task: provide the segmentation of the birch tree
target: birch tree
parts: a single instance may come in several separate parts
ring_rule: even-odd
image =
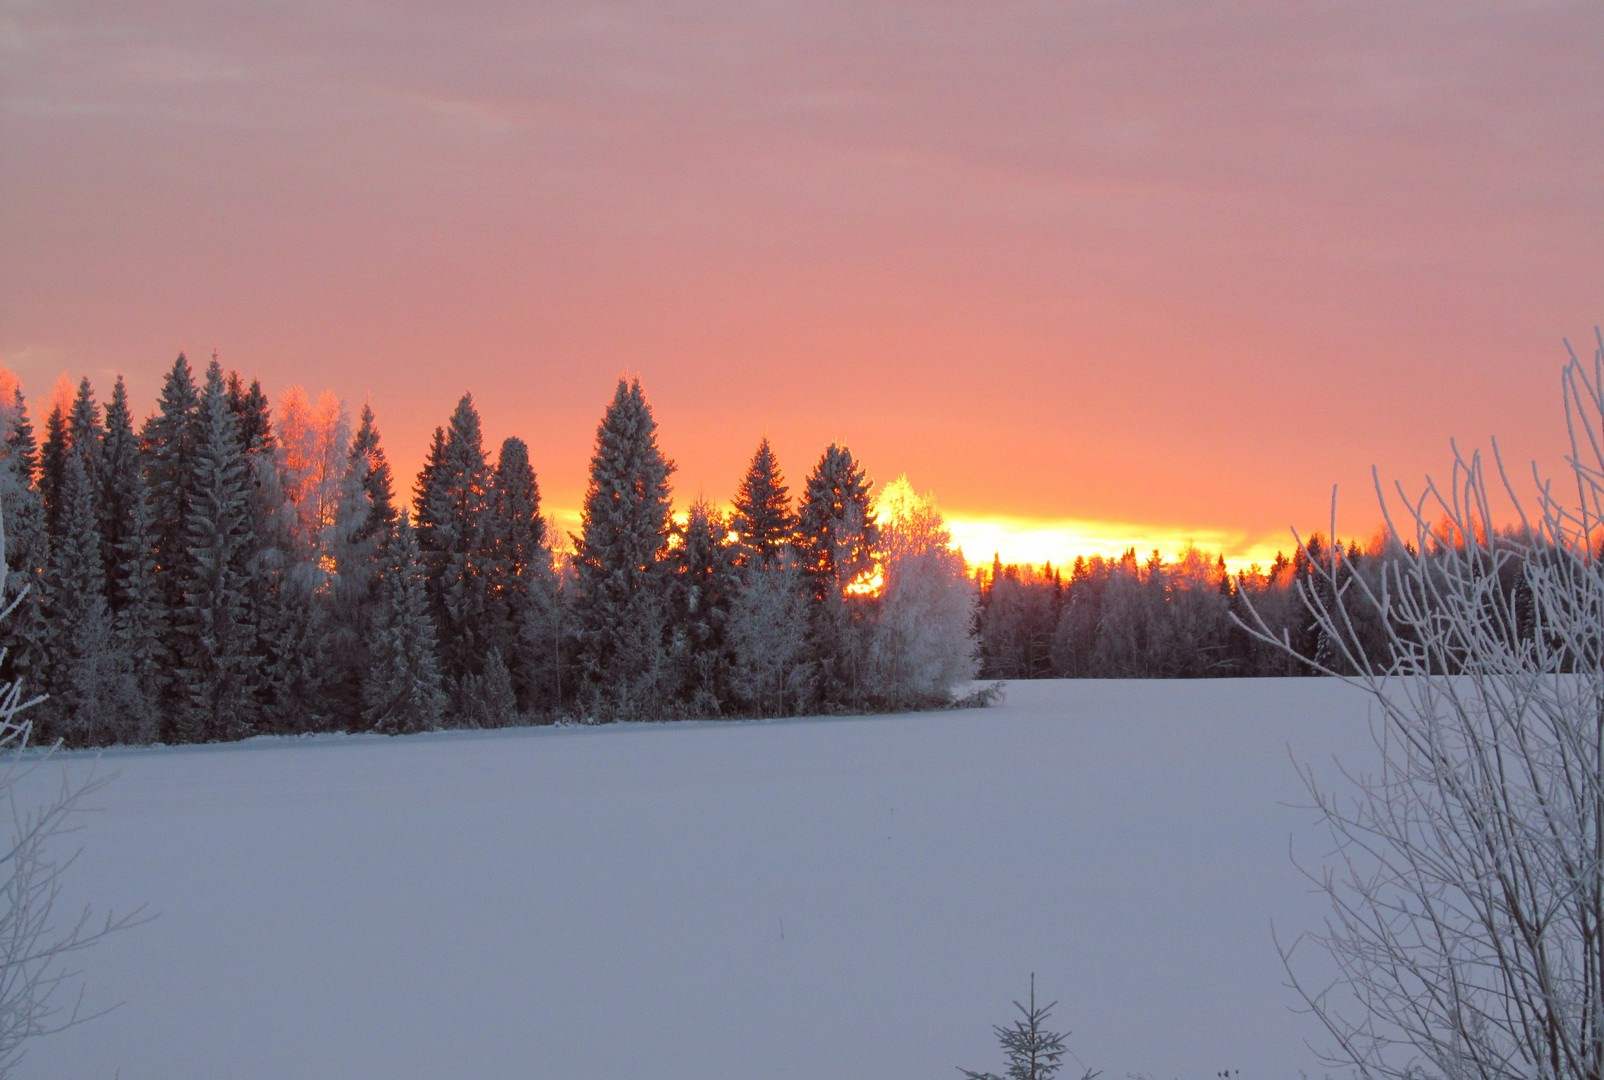
[[[74,783],[66,778],[40,803],[17,797],[20,784],[45,764],[45,756],[32,752],[33,724],[23,713],[41,699],[25,697],[22,684],[13,677],[0,681],[0,803],[9,813],[0,828],[0,1078],[8,1076],[20,1059],[27,1039],[56,1032],[93,1018],[83,1010],[82,996],[69,993],[78,973],[68,965],[73,957],[108,935],[136,922],[140,913],[95,919],[87,909],[74,918],[63,919],[57,908],[63,873],[72,860],[58,851],[63,834],[73,829],[84,799],[105,782],[97,779]],[[12,597],[0,610],[0,622],[10,620],[25,593],[13,586],[8,593],[7,567],[0,561],[0,594]],[[0,549],[4,546],[4,520],[0,514]]]
[[[1380,499],[1395,552],[1378,575],[1348,573],[1339,547],[1317,553],[1297,588],[1324,644],[1315,665],[1368,691],[1374,702],[1377,765],[1337,787],[1322,786],[1309,770],[1305,780],[1335,844],[1331,862],[1308,871],[1331,904],[1326,926],[1285,950],[1294,984],[1331,1036],[1330,1062],[1367,1077],[1594,1078],[1604,1076],[1604,565],[1597,542],[1604,529],[1604,344],[1590,365],[1572,357],[1561,378],[1569,439],[1568,474],[1556,482],[1532,470],[1536,492],[1515,483],[1494,443],[1490,461],[1454,448],[1451,478]],[[1300,953],[1305,946],[1323,950],[1335,964],[1335,979],[1315,979]],[[1517,526],[1499,530],[1507,497]],[[1364,646],[1381,629],[1386,649]],[[1295,644],[1284,630],[1277,640],[1290,651]],[[1256,613],[1257,632],[1272,633]]]

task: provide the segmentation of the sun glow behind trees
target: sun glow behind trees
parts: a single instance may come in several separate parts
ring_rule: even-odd
[[[1003,515],[965,515],[960,512],[947,516],[947,526],[971,570],[990,565],[995,554],[1005,564],[1018,564],[1067,566],[1078,556],[1117,559],[1132,548],[1142,557],[1157,549],[1168,559],[1178,559],[1191,547],[1222,554],[1233,573],[1255,564],[1266,568],[1289,543],[1285,536],[1264,538],[1217,529],[1074,519],[1056,519]]]
[[[1267,568],[1289,544],[1288,533],[1263,536],[1219,527],[1145,523],[963,511],[950,508],[943,514],[955,548],[961,552],[971,572],[991,564],[995,555],[1005,564],[1069,566],[1077,556],[1116,559],[1131,549],[1144,558],[1156,549],[1171,561],[1179,558],[1190,546],[1221,555],[1234,573],[1255,565]],[[289,386],[278,396],[279,436],[285,445],[292,482],[289,494],[296,507],[302,532],[311,536],[327,526],[333,508],[333,447],[350,436],[351,420],[345,404],[327,389],[312,395],[299,386]],[[570,537],[580,533],[581,516],[578,506],[549,505],[554,547],[560,549]],[[10,371],[0,367],[0,400],[9,401],[20,384]],[[64,373],[51,388],[51,400],[66,398],[74,382]],[[858,593],[876,592],[878,584],[866,580],[851,586]],[[884,465],[901,470],[917,462],[870,463],[875,472]],[[403,451],[399,475],[411,476]],[[556,476],[553,491],[563,493],[563,478]],[[714,506],[727,511],[728,501],[710,500]]]
[[[1068,567],[1078,557],[1118,560],[1129,549],[1144,559],[1156,549],[1170,562],[1182,560],[1189,548],[1222,555],[1233,575],[1255,565],[1264,570],[1274,563],[1278,554],[1288,554],[1293,546],[1290,532],[1272,537],[1257,537],[1228,530],[1087,520],[994,515],[942,511],[953,548],[961,553],[971,573],[991,566],[995,555],[1006,565]],[[563,538],[580,531],[579,510],[555,506],[548,511],[556,537]],[[893,484],[884,485],[875,499],[884,501]],[[683,524],[684,513],[678,512],[675,519]],[[728,504],[718,504],[721,510],[728,511]]]

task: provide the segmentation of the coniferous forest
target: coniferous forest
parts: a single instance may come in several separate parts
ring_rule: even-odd
[[[44,700],[35,713],[42,734],[75,745],[206,741],[322,731],[400,732],[527,723],[779,715],[906,708],[945,703],[966,680],[1050,677],[1202,677],[1306,674],[1324,649],[1297,590],[1317,587],[1314,561],[1339,559],[1345,573],[1380,574],[1388,551],[1313,538],[1292,557],[1233,576],[1219,556],[1076,558],[1070,571],[993,563],[969,578],[934,505],[900,482],[874,501],[864,468],[843,445],[826,448],[794,499],[767,438],[758,445],[727,514],[701,500],[673,515],[668,460],[640,382],[620,381],[598,427],[580,532],[568,547],[551,534],[526,444],[514,436],[489,453],[470,394],[436,432],[409,499],[398,492],[371,407],[352,425],[339,401],[291,390],[274,410],[260,387],[212,361],[198,377],[181,355],[166,376],[155,410],[137,429],[121,378],[102,408],[87,377],[70,404],[53,406],[38,438],[19,387],[0,411],[0,496],[12,615],[2,624],[8,673]],[[1249,606],[1292,645],[1290,653],[1248,633],[1238,622]]]
[[[1300,590],[1331,591],[1317,570],[1335,566],[1339,581],[1358,575],[1377,588],[1389,562],[1406,550],[1379,539],[1369,544],[1332,542],[1317,532],[1306,539],[1289,558],[1280,554],[1267,569],[1256,565],[1233,575],[1221,557],[1192,548],[1168,562],[1156,550],[1143,559],[1130,549],[1117,559],[1076,557],[1068,574],[1053,567],[1005,565],[995,561],[976,575],[979,592],[980,677],[991,679],[1048,678],[1183,678],[1293,676],[1342,666],[1300,597]],[[1357,606],[1351,614],[1368,656],[1383,662],[1389,655],[1384,630],[1370,613]],[[1245,629],[1257,615],[1285,648]]]
[[[940,703],[975,673],[975,591],[933,505],[907,490],[878,513],[863,466],[841,445],[826,449],[794,499],[766,438],[757,448],[727,515],[699,500],[676,520],[669,496],[673,465],[659,447],[655,421],[639,382],[621,381],[598,427],[580,533],[558,559],[525,442],[510,437],[491,455],[470,395],[436,432],[409,501],[399,493],[370,407],[352,425],[330,394],[315,404],[293,389],[274,412],[261,388],[212,361],[198,377],[182,355],[166,375],[155,410],[137,429],[121,378],[102,409],[87,378],[69,406],[53,407],[38,438],[19,388],[0,412],[0,496],[12,614],[2,623],[8,673],[44,700],[33,713],[40,736],[73,745],[196,742],[323,731],[403,732],[541,722],[768,715],[903,708]]]

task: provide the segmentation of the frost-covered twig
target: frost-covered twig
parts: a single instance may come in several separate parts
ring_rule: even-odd
[[[1454,448],[1451,480],[1390,504],[1376,480],[1392,550],[1378,572],[1357,573],[1336,556],[1315,561],[1301,595],[1329,659],[1316,666],[1366,689],[1378,703],[1376,771],[1346,776],[1346,790],[1325,788],[1305,769],[1305,783],[1334,843],[1332,858],[1304,871],[1332,905],[1324,928],[1305,939],[1322,947],[1335,966],[1335,977],[1311,984],[1290,942],[1283,952],[1294,987],[1334,1039],[1329,1064],[1355,1067],[1361,1076],[1479,1078],[1604,1077],[1604,569],[1597,549],[1604,518],[1604,343],[1589,366],[1572,356],[1562,378],[1575,502],[1563,502],[1547,480],[1523,506],[1495,443],[1498,484],[1514,501],[1518,527],[1500,533],[1481,456]],[[1360,621],[1385,645],[1380,656],[1365,647]],[[1255,612],[1245,625],[1262,638],[1277,640]]]

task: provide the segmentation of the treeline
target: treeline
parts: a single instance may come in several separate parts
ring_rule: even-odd
[[[353,433],[338,401],[288,394],[276,417],[260,387],[212,361],[198,382],[182,354],[165,378],[156,410],[136,429],[121,378],[103,410],[86,378],[71,403],[54,406],[37,441],[19,386],[0,410],[0,509],[5,529],[5,664],[27,693],[49,695],[34,713],[40,736],[79,745],[207,741],[330,730],[397,732],[549,721],[777,714],[908,707],[940,701],[974,673],[974,589],[933,506],[904,487],[875,506],[864,470],[845,447],[831,445],[817,462],[795,507],[767,439],[757,448],[728,518],[700,500],[676,523],[671,512],[668,461],[639,382],[620,382],[598,428],[581,526],[571,557],[556,561],[526,443],[508,437],[491,460],[470,395],[437,430],[408,506],[400,504],[372,410],[364,407]]]
[[[1061,569],[994,564],[979,574],[980,678],[1185,678],[1307,675],[1316,670],[1309,660],[1339,671],[1345,666],[1314,621],[1298,590],[1333,591],[1332,581],[1314,570],[1334,565],[1338,582],[1358,574],[1379,597],[1389,560],[1416,557],[1416,550],[1399,544],[1332,542],[1316,533],[1289,558],[1279,554],[1271,565],[1231,575],[1222,558],[1191,549],[1169,562],[1156,552],[1141,560],[1132,549],[1119,558],[1076,558],[1066,578]],[[1392,659],[1385,633],[1369,604],[1345,605],[1367,660],[1383,666]],[[1290,645],[1289,652],[1242,628],[1254,624],[1255,612],[1269,632]]]

